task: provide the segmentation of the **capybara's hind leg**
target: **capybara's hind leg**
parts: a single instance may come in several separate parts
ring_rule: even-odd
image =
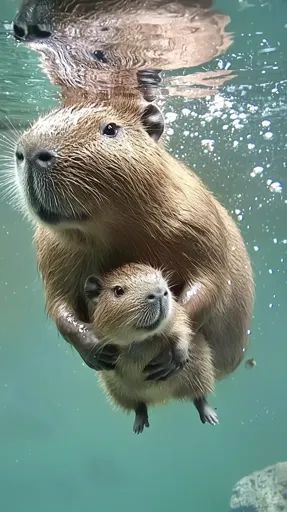
[[[195,399],[193,403],[198,411],[202,423],[208,423],[212,425],[215,425],[219,423],[219,420],[217,414],[213,408],[209,405],[205,397],[203,395],[202,397]]]
[[[142,403],[139,403],[137,407],[135,409],[135,419],[134,423],[133,428],[134,433],[138,434],[143,432],[144,428],[145,427],[149,427],[148,413],[147,409],[146,404]]]

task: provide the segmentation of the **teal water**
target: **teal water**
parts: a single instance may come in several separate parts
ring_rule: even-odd
[[[170,150],[193,167],[237,219],[247,243],[254,267],[257,297],[248,356],[256,358],[257,366],[250,370],[243,365],[230,377],[219,384],[211,402],[217,407],[221,422],[216,428],[201,424],[192,406],[177,404],[152,410],[150,429],[140,438],[131,433],[132,418],[110,408],[98,385],[96,376],[58,335],[53,325],[45,316],[41,283],[37,275],[30,226],[2,198],[0,205],[0,297],[1,304],[0,373],[0,508],[5,512],[71,512],[99,510],[132,512],[188,510],[199,512],[228,512],[232,488],[236,481],[253,471],[287,459],[286,431],[287,425],[286,263],[287,257],[286,191],[287,103],[286,91],[287,75],[287,3],[283,0],[221,0],[215,6],[231,17],[230,31],[234,32],[234,42],[227,52],[204,66],[202,70],[232,69],[237,76],[221,88],[215,97],[192,100],[173,98],[165,102]],[[38,59],[35,54],[16,44],[8,34],[8,25],[15,13],[17,1],[2,0],[0,11],[0,133],[7,136],[9,125],[6,116],[20,128],[53,105],[57,98],[56,93],[37,66]],[[5,171],[6,162],[0,156],[0,172]]]

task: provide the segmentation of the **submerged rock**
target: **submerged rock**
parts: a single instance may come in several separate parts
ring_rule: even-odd
[[[287,512],[287,462],[282,462],[253,473],[243,478],[234,486],[230,504],[230,512]]]

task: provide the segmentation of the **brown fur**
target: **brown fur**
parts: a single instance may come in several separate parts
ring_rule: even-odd
[[[163,336],[156,336],[151,340],[140,342],[141,347],[133,346],[131,350],[121,354],[115,371],[105,371],[99,372],[100,381],[112,402],[126,410],[135,410],[138,403],[143,402],[149,406],[166,402],[174,399],[191,401],[214,391],[215,375],[211,350],[203,336],[199,332],[191,341],[188,361],[183,369],[166,380],[158,382],[145,381],[145,375],[143,371],[146,365],[163,350],[165,349],[170,341]],[[186,318],[181,317],[181,312],[176,311],[176,327],[167,335],[182,334]]]
[[[109,342],[121,345],[120,355],[115,371],[102,371],[99,375],[102,384],[112,402],[127,410],[135,410],[139,402],[143,402],[148,405],[164,402],[173,398],[192,400],[213,391],[215,374],[212,359],[211,351],[202,335],[197,335],[193,340],[193,334],[189,324],[189,318],[183,307],[170,296],[171,308],[168,316],[156,334],[149,335],[148,331],[139,334],[137,340],[137,334],[133,326],[136,321],[143,316],[144,298],[148,293],[152,293],[157,283],[165,282],[160,272],[146,265],[129,264],[119,268],[102,277],[103,289],[95,305],[90,305],[93,310],[92,316],[95,332],[100,342]],[[144,369],[147,364],[164,350],[176,344],[189,360],[182,370],[165,381],[153,383],[145,381]],[[125,289],[125,295],[119,298],[112,295],[113,288],[118,285]]]
[[[57,153],[56,165],[50,173],[35,178],[42,180],[38,192],[43,202],[48,192],[52,209],[71,218],[85,214],[89,220],[63,223],[48,226],[38,223],[35,236],[39,266],[44,280],[48,313],[57,322],[64,306],[76,312],[76,317],[87,320],[80,292],[87,276],[96,270],[102,274],[128,262],[142,262],[158,268],[164,268],[170,275],[171,289],[184,300],[185,287],[195,292],[185,306],[196,330],[204,335],[213,353],[217,376],[224,375],[234,370],[241,361],[247,342],[247,332],[251,319],[253,300],[253,286],[251,266],[241,235],[233,220],[195,174],[149,137],[141,123],[141,113],[138,106],[112,105],[100,111],[98,105],[86,105],[69,109],[60,109],[37,122],[22,138],[22,144],[28,150],[52,147]],[[101,134],[100,125],[115,122],[123,128],[118,139],[107,139]]]
[[[167,281],[160,270],[147,265],[131,263],[117,268],[100,277],[100,283],[97,287],[97,291],[89,290],[89,278],[85,286],[85,290],[90,316],[92,320],[96,334],[99,340],[124,346],[130,345],[133,341],[139,341],[148,338],[160,331],[167,333],[172,330],[175,317],[175,302],[169,290]],[[165,317],[155,332],[144,329],[138,329],[137,325],[149,325],[158,312],[157,308],[153,309],[152,303],[148,301],[147,297],[155,294],[157,289],[166,291],[165,310]],[[188,341],[192,334],[188,319],[184,311],[181,316],[183,336]],[[122,295],[116,296],[115,287],[121,287]]]

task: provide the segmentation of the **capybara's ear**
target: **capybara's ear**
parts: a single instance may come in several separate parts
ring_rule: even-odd
[[[97,276],[93,275],[90,275],[86,280],[84,287],[84,291],[86,298],[94,303],[97,303],[98,299],[103,287],[102,288],[102,283],[101,279]]]
[[[164,118],[162,113],[157,106],[153,104],[148,104],[144,109],[142,113],[141,120],[144,127],[147,132],[156,143],[160,138],[163,133],[164,129]]]

